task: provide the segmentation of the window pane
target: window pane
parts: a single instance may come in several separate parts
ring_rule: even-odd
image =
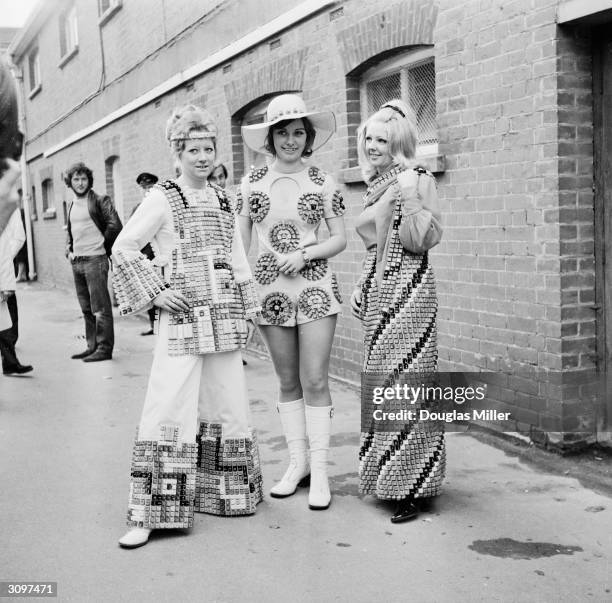
[[[366,85],[366,91],[368,107],[367,113],[371,114],[379,110],[381,105],[387,101],[394,98],[401,98],[401,88],[400,73],[398,72],[370,82]]]
[[[409,97],[408,102],[415,112],[417,117],[417,124],[419,136],[418,145],[430,144],[434,144],[438,142],[436,123],[435,78],[434,64],[431,61],[408,69],[408,79]]]
[[[37,219],[37,207],[36,192],[36,188],[33,184],[32,188],[31,203],[31,211],[32,219]]]
[[[59,20],[60,24],[60,57],[62,57],[66,54],[68,46],[67,34],[66,27],[66,20],[65,15],[61,15]]]
[[[32,90],[36,88],[38,84],[38,51],[36,50],[29,55],[29,71],[30,89]]]
[[[74,48],[78,43],[77,15],[76,10],[76,6],[73,6],[70,11],[69,15],[69,19],[71,40],[71,46]]]
[[[50,208],[54,206],[54,198],[53,181],[47,178],[42,184],[43,208],[43,212]]]

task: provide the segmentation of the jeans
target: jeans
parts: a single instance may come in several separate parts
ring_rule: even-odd
[[[87,349],[91,351],[95,350],[112,354],[114,343],[114,330],[112,308],[108,286],[108,279],[109,261],[105,254],[97,256],[76,256],[71,262],[78,300],[84,317]]]

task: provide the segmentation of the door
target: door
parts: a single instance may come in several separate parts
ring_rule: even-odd
[[[596,286],[598,366],[604,372],[607,385],[605,400],[601,406],[601,415],[598,422],[598,441],[612,443],[612,35],[609,27],[593,29],[593,88],[594,110],[594,163]]]

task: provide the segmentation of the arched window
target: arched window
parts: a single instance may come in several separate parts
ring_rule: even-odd
[[[42,191],[42,203],[43,213],[47,213],[55,210],[54,186],[52,178],[48,178],[43,181],[41,185]]]
[[[418,140],[417,156],[434,155],[438,153],[438,137],[436,117],[435,72],[432,46],[406,52],[392,58],[379,62],[362,73],[360,79],[360,103],[362,120],[376,111],[387,101],[393,98],[400,98],[413,108],[417,117]]]

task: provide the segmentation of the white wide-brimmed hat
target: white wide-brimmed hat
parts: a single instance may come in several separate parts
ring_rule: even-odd
[[[336,128],[335,116],[332,111],[309,112],[302,98],[294,94],[285,94],[274,98],[269,104],[266,113],[266,120],[262,123],[250,125],[242,127],[242,134],[245,144],[254,151],[268,155],[272,154],[264,147],[269,128],[273,125],[284,120],[292,120],[304,118],[308,118],[315,130],[316,134],[312,146],[313,151],[324,145],[334,133]]]

